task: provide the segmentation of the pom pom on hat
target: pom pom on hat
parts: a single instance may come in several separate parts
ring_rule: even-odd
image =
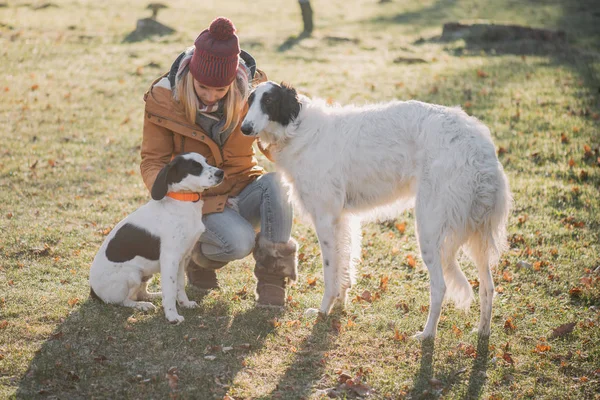
[[[209,28],[209,33],[217,40],[221,40],[221,41],[230,39],[234,34],[236,30],[234,25],[232,21],[224,17],[218,17],[212,22]]]
[[[235,27],[230,19],[219,17],[212,21],[209,28],[200,33],[194,44],[195,48],[189,67],[191,73],[195,80],[205,85],[212,87],[224,87],[230,85],[235,78],[239,63],[238,57],[240,52],[238,37],[235,33]]]

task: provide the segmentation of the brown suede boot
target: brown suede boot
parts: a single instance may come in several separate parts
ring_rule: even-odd
[[[258,306],[284,307],[286,298],[285,293],[286,283],[295,281],[297,277],[297,243],[292,239],[286,243],[278,243],[272,242],[258,234],[253,254],[256,264],[254,273],[258,280],[256,292]]]
[[[227,263],[214,261],[209,259],[201,252],[200,243],[197,243],[192,252],[191,258],[186,268],[187,275],[189,284],[199,289],[204,290],[218,289],[219,285],[215,270],[223,267]]]

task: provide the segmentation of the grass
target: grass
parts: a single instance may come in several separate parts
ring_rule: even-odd
[[[177,34],[134,43],[121,43],[139,18],[146,17],[145,2],[137,0],[104,2],[55,0],[49,8],[33,9],[42,3],[11,0],[0,11],[0,44],[3,72],[0,78],[0,371],[0,398],[128,398],[275,399],[324,398],[332,387],[340,398],[354,398],[370,389],[370,398],[474,398],[597,399],[600,387],[600,257],[599,72],[600,17],[592,1],[438,1],[312,0],[316,25],[314,37],[297,40],[302,24],[296,2],[242,1],[193,3],[173,0],[157,19],[177,29]],[[322,320],[304,318],[304,309],[318,306],[323,289],[318,245],[313,231],[298,217],[292,235],[300,241],[300,280],[289,292],[289,307],[280,313],[254,307],[252,257],[230,264],[220,272],[223,290],[204,294],[188,289],[189,296],[200,303],[199,309],[182,311],[187,321],[177,327],[166,324],[162,312],[143,313],[90,301],[87,279],[90,263],[110,227],[149,199],[138,172],[144,94],[152,80],[218,15],[230,16],[239,29],[242,47],[251,52],[272,80],[290,82],[304,93],[344,103],[415,99],[462,107],[490,127],[515,197],[509,232],[511,247],[494,271],[497,292],[490,340],[479,340],[471,331],[478,323],[478,303],[467,315],[446,304],[435,342],[418,343],[409,337],[425,324],[428,302],[428,276],[420,261],[410,211],[395,220],[365,225],[359,278],[346,311]],[[454,20],[484,20],[566,30],[569,44],[559,46],[526,43],[494,49],[467,41],[439,42],[442,24]],[[477,291],[475,268],[464,258],[462,265]],[[400,56],[423,58],[424,64],[393,63]],[[349,378],[361,383],[352,388],[339,383]],[[553,330],[572,322],[572,332]]]

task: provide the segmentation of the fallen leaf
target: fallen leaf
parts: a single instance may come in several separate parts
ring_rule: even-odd
[[[315,277],[307,277],[307,284],[310,286],[316,286],[317,278]]]
[[[331,323],[331,326],[334,331],[338,333],[341,332],[342,326],[341,328],[341,323],[339,319],[334,318]]]
[[[238,296],[242,299],[246,299],[248,295],[248,291],[246,286],[244,285],[241,290],[235,293]]]
[[[68,300],[68,302],[69,306],[73,307],[77,304],[79,303],[79,299],[77,298],[72,298]]]
[[[552,338],[561,337],[566,335],[572,332],[577,323],[573,322],[571,323],[566,323],[561,325],[553,330],[552,334],[549,336]]]
[[[403,332],[401,334],[397,328],[395,328],[394,333],[394,340],[399,341],[406,342],[407,338],[407,334]]]
[[[379,287],[381,291],[386,291],[388,286],[389,278],[389,277],[385,275],[380,278],[380,282]]]
[[[406,227],[406,223],[404,222],[400,222],[395,224],[396,229],[402,234],[404,234]]]
[[[574,287],[569,290],[569,295],[573,297],[580,297],[582,293],[582,289],[578,287]]]
[[[513,319],[509,317],[505,322],[504,327],[505,330],[509,330],[513,331],[517,328],[516,327],[513,322]]]
[[[0,322],[0,329],[5,329],[8,325],[9,324],[7,320],[3,320],[1,321]]]
[[[413,256],[409,254],[409,255],[406,256],[406,262],[411,268],[415,268],[416,266],[416,262]]]
[[[409,311],[409,307],[407,303],[403,301],[400,301],[402,302],[396,304],[396,309],[402,309],[404,313],[408,313]]]
[[[544,353],[550,351],[551,347],[548,345],[544,343],[541,343],[537,345],[533,352],[540,353]]]
[[[458,337],[462,336],[462,330],[455,325],[453,325],[452,328],[453,331],[456,336]]]
[[[505,351],[504,353],[503,351],[502,359],[508,363],[512,365],[514,365],[514,361],[511,353]]]
[[[361,299],[367,301],[367,302],[371,302],[372,301],[372,297],[371,293],[367,290],[366,290],[360,295]]]
[[[171,367],[165,376],[168,382],[168,384],[172,391],[176,391],[178,387],[178,383],[179,379],[177,375],[177,370],[175,367]]]

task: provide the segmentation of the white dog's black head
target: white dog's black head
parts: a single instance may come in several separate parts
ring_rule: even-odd
[[[210,187],[215,186],[222,182],[224,177],[224,171],[208,164],[203,156],[197,153],[185,153],[175,157],[171,162],[161,169],[152,187],[151,193],[153,200],[161,200],[170,191],[175,192],[182,191],[201,192]]]
[[[298,116],[301,106],[296,90],[292,87],[284,83],[280,85],[272,81],[268,81],[260,84],[254,89],[249,98],[249,110],[242,124],[241,129],[244,134],[248,136],[254,136],[265,130],[268,132],[273,133],[279,129],[284,128]]]

